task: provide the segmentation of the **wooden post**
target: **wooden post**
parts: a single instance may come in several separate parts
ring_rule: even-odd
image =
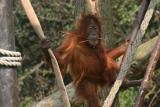
[[[15,48],[15,40],[14,31],[13,14],[13,0],[0,0],[0,48],[10,50],[14,50]],[[17,98],[18,100],[17,87],[17,77],[16,70],[13,68],[6,67],[0,66],[0,107],[18,107]]]

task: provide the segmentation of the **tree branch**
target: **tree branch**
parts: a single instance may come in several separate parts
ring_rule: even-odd
[[[133,107],[141,107],[143,103],[143,100],[148,88],[149,84],[150,77],[156,66],[158,60],[160,56],[160,34],[154,49],[150,58],[149,64],[146,71],[144,78],[139,91],[139,95],[137,96],[135,106]]]

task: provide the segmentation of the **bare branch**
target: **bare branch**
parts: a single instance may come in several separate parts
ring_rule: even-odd
[[[160,34],[156,44],[151,56],[150,59],[149,66],[148,64],[147,70],[145,74],[144,79],[142,83],[140,88],[138,97],[136,98],[136,102],[134,107],[141,107],[142,103],[143,105],[143,100],[145,95],[147,91],[147,89],[149,85],[149,80],[151,76],[151,75],[155,68],[158,60],[160,56]]]
[[[44,63],[43,61],[33,67],[33,69],[25,75],[19,78],[18,77],[18,81],[22,81],[30,75],[38,70]]]

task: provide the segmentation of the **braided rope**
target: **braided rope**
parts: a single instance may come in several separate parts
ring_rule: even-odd
[[[16,66],[21,66],[21,63],[19,62],[12,62],[4,61],[0,60],[0,65],[9,66],[13,66],[11,67]]]
[[[21,53],[19,52],[10,51],[2,49],[0,49],[0,55],[4,55],[2,56],[0,56],[0,65],[5,66],[9,66],[14,67],[21,66],[21,59],[22,61]]]
[[[19,52],[10,51],[2,49],[0,49],[0,54],[10,56],[17,56],[15,57],[20,56],[21,56],[21,53]]]
[[[22,57],[0,57],[0,60],[9,61],[21,61],[22,59]]]

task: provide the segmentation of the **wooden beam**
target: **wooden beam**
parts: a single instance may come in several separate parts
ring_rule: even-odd
[[[13,0],[1,0],[0,3],[0,48],[8,50],[14,50],[15,48],[15,39],[14,32],[13,13]],[[18,102],[17,104],[18,99],[17,92],[17,73],[15,68],[11,68],[0,66],[0,107],[18,107]]]

